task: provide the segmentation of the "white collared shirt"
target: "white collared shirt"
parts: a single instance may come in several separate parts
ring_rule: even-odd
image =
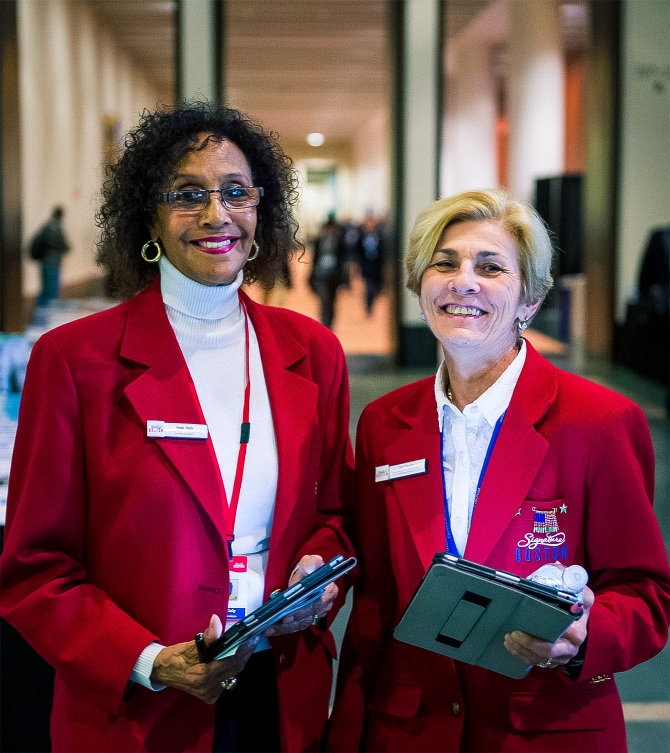
[[[442,458],[445,488],[448,504],[452,534],[460,555],[464,554],[474,509],[478,484],[489,445],[497,422],[508,407],[526,358],[526,346],[523,339],[519,353],[495,383],[476,400],[465,407],[463,413],[449,400],[443,390],[445,361],[438,368],[435,381],[435,394],[439,426],[442,437]]]

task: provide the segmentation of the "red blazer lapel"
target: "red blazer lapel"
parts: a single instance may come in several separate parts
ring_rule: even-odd
[[[120,357],[149,367],[125,387],[124,393],[140,419],[145,433],[147,420],[162,420],[172,422],[204,423],[204,418],[182,353],[166,315],[160,291],[160,283],[157,279],[141,294],[131,300]],[[222,484],[218,465],[215,461],[211,440],[171,439],[144,439],[155,443],[205,510],[223,537],[226,531],[222,505]]]
[[[275,575],[282,583],[285,579],[285,564],[278,561],[277,557],[290,557],[303,542],[294,539],[299,528],[291,526],[292,516],[298,513],[297,501],[301,492],[305,470],[309,465],[311,446],[319,441],[316,431],[318,426],[317,411],[319,388],[315,383],[296,372],[307,355],[305,348],[273,314],[272,309],[255,303],[241,292],[258,339],[271,408],[277,445],[279,470],[277,492],[270,540],[281,544],[270,548],[266,584],[272,583]]]
[[[398,437],[384,450],[384,459],[390,466],[422,459],[427,459],[427,473],[382,483],[391,483],[406,519],[424,570],[428,568],[435,554],[446,550],[446,541],[442,468],[440,453],[440,440],[435,399],[431,380],[424,380],[411,396],[394,408],[393,412],[407,427],[406,431],[399,432]]]
[[[558,384],[556,369],[537,353],[527,341],[527,354],[525,363],[511,400],[482,485],[472,521],[464,557],[470,560],[485,563],[527,495],[543,461],[549,444],[535,429],[535,425],[546,413],[556,396]]]

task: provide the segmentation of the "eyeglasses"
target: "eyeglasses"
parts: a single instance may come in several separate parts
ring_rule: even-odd
[[[232,210],[249,208],[257,205],[264,194],[264,189],[260,187],[233,186],[228,188],[220,189],[191,189],[179,191],[158,193],[158,201],[169,205],[170,209],[177,211],[189,211],[196,212],[205,209],[209,204],[211,194],[219,194],[220,200],[226,208]]]

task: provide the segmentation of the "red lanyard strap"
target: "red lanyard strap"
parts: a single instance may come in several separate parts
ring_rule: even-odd
[[[250,341],[248,316],[245,304],[240,301],[245,321],[245,386],[243,411],[240,435],[240,444],[232,493],[229,505],[225,495],[224,487],[224,515],[227,526],[228,555],[232,559],[232,544],[234,540],[234,528],[244,471],[247,449],[250,435]]]

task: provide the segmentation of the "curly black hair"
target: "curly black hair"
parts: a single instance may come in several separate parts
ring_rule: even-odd
[[[150,238],[149,228],[157,209],[157,193],[169,185],[180,163],[187,153],[196,149],[202,134],[231,141],[243,152],[250,166],[254,184],[265,188],[257,210],[257,225],[255,237],[261,248],[257,258],[244,266],[245,282],[257,281],[268,289],[284,275],[289,254],[299,244],[296,239],[297,223],[292,212],[298,197],[297,178],[290,159],[284,153],[274,133],[265,132],[262,127],[237,110],[226,107],[218,108],[208,102],[195,102],[178,109],[162,108],[154,112],[144,111],[137,127],[126,136],[122,154],[116,163],[107,167],[107,177],[102,190],[103,203],[96,216],[96,223],[101,230],[96,261],[108,272],[109,293],[118,297],[129,297],[140,291],[158,275],[157,265],[145,262],[140,255],[141,248]]]

